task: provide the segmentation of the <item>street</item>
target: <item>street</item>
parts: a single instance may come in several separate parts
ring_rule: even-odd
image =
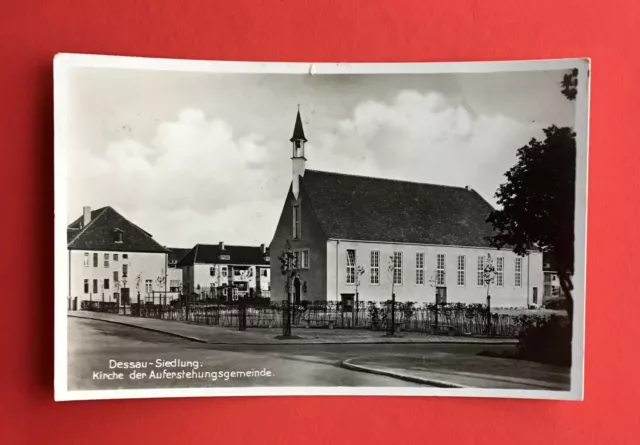
[[[68,381],[70,390],[163,388],[257,386],[418,386],[416,384],[393,378],[349,370],[340,367],[340,361],[350,358],[383,354],[418,354],[426,352],[444,352],[467,355],[472,355],[484,350],[501,351],[514,346],[454,344],[332,344],[242,345],[214,345],[199,343],[163,334],[107,322],[69,317],[68,322]],[[193,374],[170,378],[167,372],[191,372]],[[130,377],[132,372],[137,373],[135,380]]]

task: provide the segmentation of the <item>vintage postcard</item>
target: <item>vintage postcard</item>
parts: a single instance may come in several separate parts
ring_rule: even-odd
[[[583,396],[588,128],[590,62],[586,59],[468,63],[346,64],[216,62],[62,54],[55,57],[55,399],[62,400],[199,396],[294,395],[410,395],[505,397],[581,400]]]

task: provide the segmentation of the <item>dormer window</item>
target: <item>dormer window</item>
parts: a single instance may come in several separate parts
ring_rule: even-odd
[[[123,241],[123,231],[119,229],[114,229],[114,238],[116,243],[122,243]]]

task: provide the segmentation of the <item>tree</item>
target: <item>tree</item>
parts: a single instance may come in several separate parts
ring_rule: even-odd
[[[166,305],[166,290],[167,276],[167,272],[165,268],[161,269],[160,274],[156,279],[156,285],[161,292],[164,287],[165,292],[164,293],[164,303],[160,297],[159,299],[159,304],[163,304]],[[155,304],[155,301],[152,301],[152,304]]]
[[[496,271],[494,264],[493,266],[493,261],[490,255],[491,254],[487,254],[486,262],[485,266],[483,270],[483,283],[487,288],[487,298],[490,294],[490,285],[495,281]]]
[[[359,288],[361,283],[360,278],[365,272],[365,268],[361,265],[357,265],[355,269],[355,299],[354,306],[352,309],[354,323],[357,322],[357,315],[359,303]]]
[[[571,293],[573,286],[571,279],[574,261],[574,219],[575,197],[576,153],[575,133],[571,128],[552,126],[544,130],[545,136],[544,142],[534,139],[517,151],[518,163],[504,174],[508,181],[501,185],[496,193],[497,202],[503,208],[491,212],[487,220],[493,224],[495,232],[489,239],[492,245],[499,248],[507,246],[519,255],[524,256],[533,249],[552,254],[557,264],[557,271],[562,289],[567,298],[569,317],[573,316],[573,302]]]
[[[565,74],[561,83],[562,88],[561,92],[567,99],[571,101],[575,100],[577,96],[578,76],[578,69],[574,68],[569,74]]]

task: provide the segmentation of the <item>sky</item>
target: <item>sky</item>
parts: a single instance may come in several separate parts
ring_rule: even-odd
[[[153,235],[164,246],[189,248],[198,243],[254,245],[271,242],[291,180],[291,136],[299,104],[307,140],[305,151],[307,168],[320,170],[455,186],[470,186],[496,207],[495,192],[504,179],[504,173],[517,162],[516,150],[534,138],[543,138],[542,129],[550,125],[574,126],[576,106],[560,93],[563,71],[474,74],[367,75],[276,75],[200,73],[103,68],[74,68],[70,75],[68,103],[68,222],[80,217],[83,205],[97,208],[109,205]]]

